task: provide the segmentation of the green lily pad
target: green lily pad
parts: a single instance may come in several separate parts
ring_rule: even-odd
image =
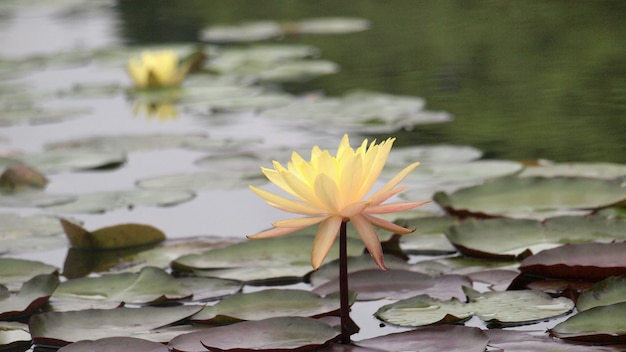
[[[63,347],[58,350],[60,352],[82,352],[87,351],[110,352],[128,351],[139,352],[168,352],[169,350],[166,346],[160,343],[129,337],[110,337],[108,338],[104,338],[93,341],[89,340],[83,340],[72,343]]]
[[[583,292],[577,299],[576,306],[579,312],[584,311],[597,306],[604,306],[617,303],[626,302],[626,276],[621,276],[617,277],[610,277],[597,283],[591,288]]]
[[[42,250],[48,250],[61,247],[66,246],[67,242],[63,236],[59,236],[63,231],[59,223],[58,218],[45,215],[22,215],[6,213],[0,214],[0,254],[31,252]]]
[[[484,331],[475,327],[468,327],[460,325],[445,325],[441,326],[431,326],[403,332],[357,341],[353,343],[358,346],[389,352],[419,351],[430,352],[446,351],[447,352],[482,352],[486,350],[489,340]]]
[[[565,297],[553,298],[546,294],[535,291],[527,290],[480,293],[466,286],[464,289],[469,299],[469,303],[464,303],[455,298],[446,301],[434,299],[427,295],[419,295],[381,307],[375,314],[378,318],[389,323],[402,326],[421,326],[435,324],[460,322],[466,320],[475,315],[492,326],[510,326],[526,324],[544,320],[568,313],[574,308],[574,303]]]
[[[269,67],[274,67],[283,62],[315,57],[319,55],[319,50],[311,46],[299,44],[264,44],[242,47],[231,47],[223,48],[220,53],[206,64],[206,69],[220,73],[221,75],[232,74],[243,76],[250,76]]]
[[[489,339],[489,346],[500,351],[515,352],[526,352],[530,351],[537,352],[618,352],[622,350],[617,346],[613,347],[584,344],[573,344],[563,340],[552,338],[543,331],[521,331],[501,329],[490,329],[485,331]]]
[[[434,145],[406,146],[394,148],[389,153],[385,168],[400,170],[410,164],[417,161],[421,163],[421,167],[425,164],[437,164],[460,163],[470,162],[479,158],[484,154],[481,151],[471,146],[455,145],[443,145]]]
[[[159,189],[178,190],[182,191],[187,190],[197,191],[202,190],[229,189],[246,188],[249,184],[259,185],[266,184],[267,180],[263,175],[258,172],[239,172],[221,169],[223,170],[199,172],[175,174],[154,177],[142,179],[137,181],[137,185],[142,188],[149,189]]]
[[[320,17],[318,18],[308,18],[292,23],[287,23],[283,25],[287,29],[288,33],[299,34],[343,34],[359,32],[367,30],[370,28],[370,21],[361,18],[339,17]]]
[[[31,166],[46,173],[64,171],[110,168],[118,167],[126,161],[126,155],[120,151],[91,150],[85,149],[59,149],[57,150],[51,150],[35,154],[27,154],[18,157],[19,161]]]
[[[614,243],[589,243],[566,245],[540,252],[523,260],[519,268],[522,273],[547,277],[582,280],[599,281],[609,277],[626,275],[626,242],[616,242]]]
[[[408,182],[419,183],[456,183],[473,182],[513,175],[519,172],[523,169],[523,165],[519,162],[503,160],[478,160],[474,161],[461,163],[443,163],[423,164],[411,172],[405,180]]]
[[[108,191],[77,195],[74,201],[69,203],[47,206],[45,207],[50,211],[65,213],[100,213],[120,208],[131,208],[139,206],[169,206],[178,204],[189,201],[195,197],[194,193],[188,191],[178,190],[145,190]]]
[[[535,177],[539,176],[544,177],[585,177],[605,179],[614,179],[619,177],[626,176],[626,165],[610,163],[592,162],[585,163],[581,162],[575,163],[552,163],[547,165],[535,166],[527,166],[519,175],[519,177]]]
[[[397,269],[385,271],[378,269],[370,269],[353,272],[348,275],[349,288],[357,293],[357,299],[361,301],[385,299],[402,299],[413,296],[419,293],[428,294],[439,299],[449,299],[453,297],[461,299],[465,297],[462,286],[471,286],[472,282],[466,277],[458,275],[445,275],[434,277],[424,274],[406,270],[399,270]],[[316,287],[313,291],[321,295],[327,295],[331,293],[339,292],[339,281],[336,279]]]
[[[353,92],[341,98],[320,97],[295,100],[290,104],[279,108],[265,110],[260,113],[260,117],[314,129],[322,128],[326,131],[334,129],[363,133],[372,132],[379,133],[392,132],[405,127],[410,128],[418,124],[439,123],[451,120],[448,114],[441,112],[430,112],[422,109],[424,104],[421,98],[406,96],[401,96],[372,92]],[[295,121],[292,116],[300,116]]]
[[[32,345],[31,338],[28,328],[28,325],[18,322],[8,322],[2,321],[0,324],[0,351],[12,351],[16,352],[28,350]]]
[[[277,82],[299,82],[304,81],[321,76],[338,73],[340,69],[339,65],[331,61],[323,60],[301,60],[297,61],[282,62],[278,66],[267,68],[254,74],[257,79],[262,81]]]
[[[59,283],[59,279],[56,275],[42,274],[34,277],[23,284],[20,290],[17,294],[3,297],[0,294],[0,320],[15,320],[18,318],[31,315],[47,302]]]
[[[64,263],[63,275],[69,279],[87,276],[91,273],[131,272],[138,272],[143,268],[149,266],[165,269],[169,267],[171,261],[183,255],[198,253],[212,249],[219,248],[242,241],[238,239],[203,236],[198,237],[165,239],[165,241],[155,244],[144,246],[137,246],[115,250],[97,251],[88,251],[70,248]]]
[[[437,193],[433,199],[450,213],[464,215],[469,214],[477,216],[529,216],[557,210],[593,210],[609,206],[626,200],[626,186],[619,180],[605,180],[586,178],[558,177],[553,178],[533,177],[505,177],[486,182],[485,184],[461,189],[449,195],[444,193]]]
[[[593,307],[570,317],[566,320],[558,324],[553,328],[549,330],[550,334],[559,338],[574,341],[593,343],[626,343],[626,319],[623,318],[626,316],[626,302],[609,305]]]
[[[550,218],[543,222],[527,219],[503,219],[469,220],[448,229],[447,236],[451,243],[462,253],[469,256],[505,260],[521,259],[545,249],[553,248],[567,243],[608,242],[626,240],[626,221],[618,219],[609,219],[599,216],[578,217],[573,215],[560,217]]]
[[[76,248],[90,250],[95,250],[119,248],[123,248],[151,244],[163,241],[166,237],[164,233],[153,226],[140,224],[125,224],[110,226],[89,232],[80,226],[62,218],[60,222],[72,246]]]
[[[38,275],[50,275],[58,273],[58,268],[54,266],[38,261],[14,258],[6,258],[0,257],[0,284],[6,285],[20,284],[29,280]]]
[[[497,260],[463,256],[449,257],[423,260],[412,265],[412,270],[426,273],[433,276],[445,274],[449,274],[468,275],[485,271],[497,269],[508,270],[516,270],[519,264],[519,261],[505,260]]]
[[[148,134],[126,135],[95,136],[93,137],[81,138],[47,144],[45,148],[54,150],[59,149],[77,149],[100,150],[107,150],[131,152],[184,147],[187,143],[204,142],[208,137],[203,134],[175,134]],[[222,141],[221,143],[227,143]]]
[[[226,297],[215,305],[207,306],[192,318],[193,322],[219,324],[229,324],[235,322],[247,320],[261,320],[273,317],[284,316],[297,316],[315,318],[330,315],[337,315],[339,308],[339,296],[321,297],[313,292],[291,289],[266,289],[249,293],[240,293]]]
[[[213,43],[231,43],[250,42],[261,41],[278,38],[285,33],[279,23],[272,21],[252,21],[233,25],[214,25],[203,29],[200,33],[200,39],[206,42]]]
[[[430,216],[428,217],[419,217],[410,219],[398,220],[397,224],[410,229],[415,229],[414,233],[399,236],[399,245],[403,252],[409,254],[443,254],[456,252],[455,248],[450,242],[445,234],[449,227],[457,223],[457,219],[449,216],[437,217]]]
[[[161,307],[121,308],[102,310],[96,309],[62,312],[49,312],[37,314],[31,317],[29,324],[30,331],[35,345],[61,347],[73,342],[84,340],[95,340],[110,337],[134,337],[162,343],[166,343],[180,332],[168,333],[163,333],[160,328],[186,319],[201,310],[204,306],[183,305],[185,306]]]
[[[80,117],[89,113],[91,109],[83,108],[45,108],[34,106],[21,106],[8,109],[4,109],[0,115],[0,126],[9,126],[25,124],[43,124],[60,122]]]
[[[205,115],[210,112],[228,112],[251,111],[257,111],[287,105],[294,99],[292,95],[285,93],[263,92],[258,94],[246,96],[242,96],[228,97],[210,100],[206,99],[200,102],[186,103],[184,105],[186,111],[192,114],[201,115]]]
[[[61,283],[51,299],[80,299],[141,304],[147,304],[186,299],[199,300],[216,299],[236,292],[241,289],[242,284],[238,282],[213,278],[174,278],[161,269],[152,267],[145,267],[138,273],[128,273],[110,274],[99,277],[93,277],[74,279]]]
[[[310,274],[304,279],[316,287],[320,286],[323,284],[337,279],[339,275],[339,260],[336,259],[321,266],[318,270],[310,272]],[[358,256],[354,256],[348,257],[348,273],[371,269],[378,269],[377,264],[372,259],[368,252]],[[385,266],[389,269],[407,270],[411,267],[406,261],[392,255],[384,255]]]
[[[7,207],[16,207],[20,208],[35,207],[41,207],[61,205],[75,201],[76,197],[66,195],[50,194],[37,190],[29,190],[27,191],[22,191],[15,193],[2,193],[0,197],[0,206]]]

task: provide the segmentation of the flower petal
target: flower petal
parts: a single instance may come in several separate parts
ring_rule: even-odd
[[[311,257],[311,262],[314,270],[320,269],[319,268],[329,252],[338,234],[341,224],[343,220],[339,217],[328,217],[327,219],[321,222],[316,236],[313,245]]]
[[[249,188],[262,198],[269,204],[279,209],[289,212],[305,215],[319,215],[324,213],[324,211],[308,203],[300,201],[289,199],[251,185],[250,184]]]
[[[362,214],[370,223],[378,227],[400,235],[409,234],[415,231],[415,229],[408,229],[383,219],[372,216],[366,214]]]
[[[272,225],[276,227],[295,227],[302,228],[311,226],[316,224],[328,218],[328,216],[322,216],[320,217],[311,217],[295,218],[280,220],[273,223]]]
[[[380,189],[370,198],[374,206],[381,203],[388,198],[384,198],[385,194],[394,188],[408,176],[408,174],[420,164],[419,162],[415,162],[405,168],[397,174]]]
[[[382,247],[379,239],[372,224],[366,216],[360,214],[354,216],[349,219],[352,221],[355,228],[359,234],[370,254],[378,266],[383,270],[387,270],[384,264],[384,261]]]
[[[250,239],[258,239],[274,237],[281,236],[300,230],[302,228],[294,227],[274,227],[276,228],[269,229],[253,235],[247,235],[246,237]]]
[[[430,203],[432,201],[428,200],[430,201],[412,202],[393,203],[385,204],[381,204],[369,207],[365,209],[364,213],[373,214],[384,214],[397,212],[404,211],[418,207],[422,205]]]

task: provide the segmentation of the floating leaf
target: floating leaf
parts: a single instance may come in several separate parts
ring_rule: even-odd
[[[142,179],[137,181],[137,186],[147,189],[189,190],[197,191],[204,190],[227,189],[244,188],[251,184],[260,185],[267,183],[267,179],[257,172],[236,172],[222,169],[222,170],[188,173],[167,175]]]
[[[289,33],[302,34],[343,34],[359,32],[367,30],[370,28],[370,23],[368,20],[360,18],[338,17],[321,17],[317,18],[307,18],[296,22],[284,24],[284,27],[287,27]]]
[[[526,352],[530,351],[539,352],[618,352],[623,350],[621,348],[617,348],[605,346],[597,346],[586,344],[575,344],[569,343],[563,340],[551,338],[543,331],[521,331],[501,329],[490,329],[485,331],[489,339],[489,345],[499,351],[516,352]]]
[[[171,333],[162,333],[160,328],[185,319],[200,311],[203,307],[186,305],[185,306],[163,307],[120,308],[103,310],[96,309],[62,312],[49,312],[37,314],[31,317],[29,324],[30,332],[36,345],[60,347],[81,340],[94,340],[109,337],[134,337],[162,343],[166,343],[173,337]]]
[[[199,300],[214,299],[237,292],[241,289],[242,284],[234,281],[212,278],[174,278],[160,268],[146,267],[138,273],[130,273],[110,274],[99,277],[92,277],[69,280],[62,283],[55,292],[52,299],[77,298],[93,300],[142,304],[155,303],[166,301],[188,299]]]
[[[243,47],[228,47],[220,50],[220,54],[207,63],[206,68],[222,74],[233,74],[241,76],[251,76],[270,67],[274,67],[279,65],[283,62],[315,57],[319,55],[319,50],[311,46],[296,44],[289,45],[283,44],[265,44],[263,45],[255,45]]]
[[[552,163],[547,165],[533,166],[528,166],[519,175],[519,177],[534,177],[538,176],[545,177],[587,177],[605,179],[614,179],[619,177],[626,176],[626,165],[610,163],[592,162],[578,162],[572,163]]]
[[[104,249],[123,248],[151,244],[163,241],[166,237],[164,233],[158,229],[152,226],[140,224],[124,224],[105,227],[91,232],[86,230],[80,226],[62,218],[61,223],[71,245],[76,248],[93,250],[96,249]]]
[[[27,165],[20,164],[9,166],[0,176],[0,190],[8,192],[18,192],[25,189],[44,189],[48,182],[47,177],[39,171]]]
[[[279,65],[266,69],[255,74],[254,76],[260,80],[274,82],[299,82],[308,80],[320,76],[332,74],[336,73],[340,71],[339,65],[333,62],[325,60],[301,60],[297,61],[283,62]],[[280,104],[283,106],[288,104]]]
[[[486,350],[489,339],[481,329],[473,327],[468,327],[460,325],[446,325],[442,326],[438,326],[419,328],[414,330],[403,332],[357,341],[354,344],[358,346],[376,349],[387,352],[400,352],[409,351],[432,352],[482,352]]]
[[[527,219],[503,219],[469,220],[448,229],[447,236],[457,249],[464,254],[470,256],[507,260],[521,259],[545,249],[553,248],[568,243],[601,242],[612,242],[618,240],[626,240],[626,221],[617,219],[609,219],[599,216],[590,216],[584,217],[572,216],[550,218],[543,222]]]
[[[385,168],[396,169],[400,170],[409,164],[418,161],[422,164],[421,168],[425,164],[444,164],[463,163],[472,161],[481,157],[484,154],[479,150],[471,146],[455,145],[448,145],[442,144],[440,145],[427,145],[395,147],[389,153]]]
[[[446,257],[420,261],[412,265],[412,270],[427,273],[434,276],[444,274],[450,274],[467,275],[493,269],[516,270],[520,262],[509,260],[501,260],[485,259],[463,256],[456,256],[454,257]]]
[[[168,352],[169,350],[166,346],[160,343],[129,337],[111,337],[107,338],[104,338],[93,341],[89,340],[83,340],[75,342],[58,349],[59,352],[82,352],[87,351],[110,352],[128,351],[139,352]]]
[[[8,194],[3,194],[0,198],[0,205],[6,207],[18,207],[22,208],[29,207],[41,207],[61,205],[72,202],[77,198],[73,196],[50,194],[39,191],[25,191],[21,192]]]
[[[248,42],[261,41],[278,38],[284,34],[282,28],[277,22],[271,21],[256,21],[252,22],[246,22],[235,25],[214,25],[204,29],[200,33],[200,39],[210,43],[231,43]]]
[[[310,272],[306,279],[308,281],[314,286],[317,287],[325,283],[336,279],[339,275],[339,260],[336,259],[321,266],[318,270]],[[354,256],[348,257],[348,273],[356,272],[361,270],[374,269],[378,268],[377,264],[373,261],[368,252],[359,256]],[[410,266],[406,261],[392,255],[384,255],[385,266],[389,269],[409,270]]]
[[[558,324],[553,328],[549,329],[550,335],[569,340],[594,343],[625,343],[626,341],[626,310],[626,302],[609,305],[593,307],[570,317],[565,321]]]
[[[87,114],[90,110],[86,108],[45,108],[39,107],[32,105],[34,106],[25,106],[15,107],[8,109],[4,109],[0,115],[0,126],[8,126],[24,124],[41,124],[61,122]]]
[[[598,306],[604,306],[617,303],[626,302],[626,276],[620,276],[618,277],[610,277],[597,283],[591,288],[583,292],[577,299],[576,306],[579,312]]]
[[[28,350],[32,345],[30,333],[26,324],[18,322],[8,322],[2,321],[0,324],[0,351],[10,351],[15,352]]]
[[[519,172],[523,169],[523,165],[518,162],[503,160],[476,160],[476,161],[457,163],[442,163],[422,164],[408,175],[406,179],[407,182],[432,184],[461,183],[475,182],[484,180],[513,175]],[[393,172],[394,170],[385,168],[386,172]],[[420,161],[418,158],[414,160]]]
[[[413,233],[406,235],[399,236],[399,245],[403,252],[409,254],[431,254],[452,253],[457,252],[455,248],[450,242],[445,234],[449,227],[456,224],[457,220],[453,217],[446,216],[440,217],[421,217],[396,221],[398,224],[406,228],[415,229]]]
[[[120,208],[133,208],[139,206],[170,206],[189,201],[195,197],[194,193],[182,190],[144,190],[108,191],[77,195],[75,200],[69,203],[47,206],[47,210],[66,213],[95,213],[104,212]]]
[[[183,256],[172,262],[172,268],[179,270],[193,270],[198,276],[208,276],[255,282],[290,279],[299,281],[305,274],[312,270],[310,262],[311,250],[314,239],[313,235],[292,235],[280,237],[246,241],[221,248],[202,253]],[[364,248],[362,241],[356,239],[348,238],[348,255],[356,255],[361,253]],[[326,259],[328,261],[338,258],[338,245],[336,242]]]
[[[60,282],[56,275],[42,274],[34,277],[23,284],[20,290],[16,295],[12,295],[5,297],[0,297],[0,320],[14,320],[21,317],[27,316],[33,313],[46,303]]]
[[[402,326],[411,326],[411,327],[445,323],[458,323],[469,319],[473,314],[473,308],[461,302],[455,298],[448,300],[440,300],[434,299],[425,294],[422,294],[390,304],[382,306],[376,311],[375,316],[380,319],[391,324]]]
[[[615,180],[603,180],[587,178],[560,177],[554,178],[529,177],[507,177],[493,180],[482,185],[465,188],[448,195],[439,192],[435,196],[434,200],[452,214],[470,214],[482,216],[526,216],[539,215],[543,212],[562,210],[591,210],[609,206],[620,202],[626,199],[626,186],[623,182]]]
[[[519,269],[522,273],[547,277],[556,278],[597,281],[602,280],[611,276],[617,276],[626,275],[626,242],[620,242],[618,243],[590,243],[566,245],[551,249],[545,250],[527,258],[521,264]]]
[[[28,154],[18,157],[21,162],[32,166],[46,173],[51,172],[93,169],[114,168],[126,162],[126,157],[125,152],[109,150],[69,149],[58,149],[56,150],[51,150],[36,154]]]
[[[59,236],[63,231],[59,223],[58,218],[44,215],[22,215],[6,213],[0,214],[0,254],[29,252],[59,248],[66,246],[67,242],[63,236]]]
[[[339,310],[339,301],[338,296],[322,297],[312,292],[292,289],[267,289],[249,293],[240,293],[226,297],[215,305],[205,307],[202,311],[192,317],[193,322],[217,324],[226,324],[246,320],[259,320],[281,316],[295,316],[316,318],[328,315],[336,315]]]
[[[131,152],[173,148],[185,146],[187,143],[204,142],[209,138],[203,134],[138,134],[136,135],[121,135],[99,136],[75,139],[62,142],[51,143],[44,146],[48,149],[71,149],[69,148],[96,150],[107,150]],[[217,144],[223,145],[226,141],[222,141]]]
[[[5,285],[10,284],[22,283],[28,281],[36,276],[48,274],[49,275],[57,273],[59,269],[54,266],[38,261],[14,258],[4,258],[0,257],[0,283]]]
[[[370,269],[353,272],[348,275],[349,288],[357,293],[357,297],[358,301],[385,299],[401,299],[413,296],[420,293],[428,294],[439,299],[449,299],[453,297],[461,298],[465,297],[462,288],[464,285],[471,286],[472,282],[466,277],[455,275],[445,275],[434,278],[428,275],[406,270],[392,270],[384,271],[377,269]],[[321,295],[325,295],[339,291],[339,281],[335,279],[315,288],[313,291]]]

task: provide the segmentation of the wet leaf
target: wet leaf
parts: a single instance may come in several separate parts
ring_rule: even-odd
[[[186,202],[194,198],[195,194],[189,191],[177,190],[149,190],[106,191],[77,195],[74,201],[62,204],[46,206],[49,211],[68,213],[99,213],[121,208],[132,208],[140,206],[170,206]]]
[[[18,322],[8,322],[2,321],[0,324],[0,351],[10,351],[15,352],[28,350],[32,344],[30,333],[26,324]]]
[[[563,339],[593,343],[622,343],[626,342],[626,319],[623,318],[626,316],[626,302],[609,305],[593,307],[570,317],[565,321],[558,324],[553,328],[548,330],[551,335]]]
[[[20,290],[17,294],[4,297],[0,297],[0,320],[14,320],[21,317],[31,315],[47,302],[59,283],[59,279],[56,275],[42,274],[34,277],[23,284]]]
[[[291,289],[266,289],[260,291],[245,293],[240,293],[229,296],[214,305],[206,307],[192,318],[193,322],[219,324],[226,324],[246,320],[261,320],[274,317],[285,316],[294,316],[316,318],[328,315],[336,315],[339,310],[339,296],[321,297],[313,292]]]
[[[446,233],[448,238],[461,253],[470,256],[506,260],[521,259],[544,249],[554,248],[568,243],[603,242],[612,242],[616,240],[626,240],[626,221],[618,219],[610,219],[599,216],[564,216],[551,218],[543,222],[527,219],[502,219],[468,220],[455,226],[450,227]]]
[[[157,303],[167,301],[187,299],[199,300],[214,299],[237,292],[241,289],[242,284],[238,282],[213,278],[174,278],[162,269],[151,267],[146,267],[138,273],[130,273],[110,274],[99,277],[92,277],[69,280],[61,283],[51,299],[80,299],[141,304]]]
[[[444,193],[436,193],[434,200],[452,214],[483,216],[506,216],[527,217],[536,216],[553,211],[572,210],[591,210],[609,206],[622,201],[626,199],[626,187],[621,181],[584,178],[562,177],[549,178],[535,177],[507,177],[493,180],[482,185],[465,188],[448,195]]]
[[[0,176],[0,189],[7,192],[18,192],[25,189],[44,189],[48,182],[48,180],[43,173],[27,165],[20,164],[9,166]]]
[[[38,261],[14,258],[8,258],[0,257],[0,284],[20,284],[29,280],[38,275],[48,274],[49,275],[57,273],[59,269],[54,266]]]
[[[448,300],[440,300],[432,298],[426,294],[422,294],[380,307],[375,314],[377,318],[394,325],[411,327],[447,323],[460,323],[472,317],[474,312],[472,307],[461,302],[455,298]]]
[[[384,336],[366,339],[355,342],[355,345],[362,347],[377,349],[388,352],[420,351],[421,352],[481,352],[485,351],[489,339],[481,329],[473,327],[468,327],[457,325],[445,325],[441,326],[426,327],[404,332],[391,334]]]
[[[626,276],[619,276],[617,277],[610,277],[597,283],[591,288],[583,292],[577,299],[576,306],[579,312],[598,306],[604,306],[622,302],[626,302]]]
[[[34,341],[37,345],[61,347],[73,342],[84,340],[95,340],[108,337],[132,337],[141,338],[161,343],[166,343],[173,337],[171,333],[160,333],[160,328],[185,319],[200,311],[203,306],[185,306],[163,307],[120,308],[104,310],[96,309],[62,312],[48,312],[35,315],[29,320],[29,327]]]
[[[618,242],[616,243],[590,243],[566,245],[551,249],[545,250],[527,258],[521,264],[519,269],[522,273],[553,278],[559,278],[596,281],[602,280],[611,276],[617,276],[626,275],[626,242]]]
[[[87,351],[110,352],[128,351],[139,352],[168,352],[169,350],[166,346],[160,343],[129,337],[110,337],[96,340],[95,341],[87,340],[78,341],[65,346],[57,350],[60,352],[83,352]]]
[[[94,250],[123,248],[158,243],[166,239],[165,233],[152,226],[140,224],[123,224],[106,227],[89,232],[80,226],[65,219],[60,219],[61,223],[71,245],[76,248],[90,250]]]

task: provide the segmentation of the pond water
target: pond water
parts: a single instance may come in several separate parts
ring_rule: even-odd
[[[525,161],[537,159],[626,163],[626,59],[624,1],[571,2],[567,1],[396,1],[392,4],[376,1],[344,2],[265,1],[261,7],[244,0],[217,2],[193,1],[121,1],[35,0],[26,2],[6,1],[0,4],[0,59],[13,63],[24,60],[25,66],[10,66],[0,72],[0,96],[23,92],[48,109],[86,109],[79,117],[48,123],[18,123],[0,127],[0,152],[36,153],[45,149],[47,144],[91,136],[163,133],[206,134],[218,140],[253,140],[257,149],[284,147],[297,150],[317,144],[334,147],[344,132],[336,128],[303,128],[258,118],[250,111],[215,114],[182,108],[175,119],[160,120],[135,111],[134,102],[123,93],[131,85],[121,61],[91,61],[96,52],[156,45],[198,44],[200,31],[208,26],[266,19],[287,21],[326,16],[360,17],[371,22],[368,30],[350,34],[290,36],[269,41],[281,44],[305,44],[319,49],[318,58],[338,63],[339,72],[304,81],[271,84],[271,89],[301,95],[341,96],[357,89],[426,99],[426,110],[450,114],[450,122],[417,125],[408,130],[393,131],[397,146],[445,144],[473,146],[483,152],[483,158]],[[259,231],[287,215],[268,206],[244,186],[240,187],[198,191],[194,200],[171,207],[143,207],[117,209],[100,214],[72,214],[87,230],[127,222],[152,224],[171,237],[211,235],[239,238]],[[215,152],[174,148],[129,153],[127,162],[119,169],[50,173],[47,193],[70,194],[133,189],[141,178],[205,170],[194,162]],[[34,258],[62,267],[67,249],[13,255],[20,258]],[[62,95],[66,92],[80,86],[111,87],[117,94]],[[39,208],[2,208],[2,213],[51,214]],[[369,318],[377,306],[363,303],[360,312]],[[390,133],[371,131],[380,140]],[[364,337],[382,333],[369,330]],[[360,139],[355,133],[353,144]]]

